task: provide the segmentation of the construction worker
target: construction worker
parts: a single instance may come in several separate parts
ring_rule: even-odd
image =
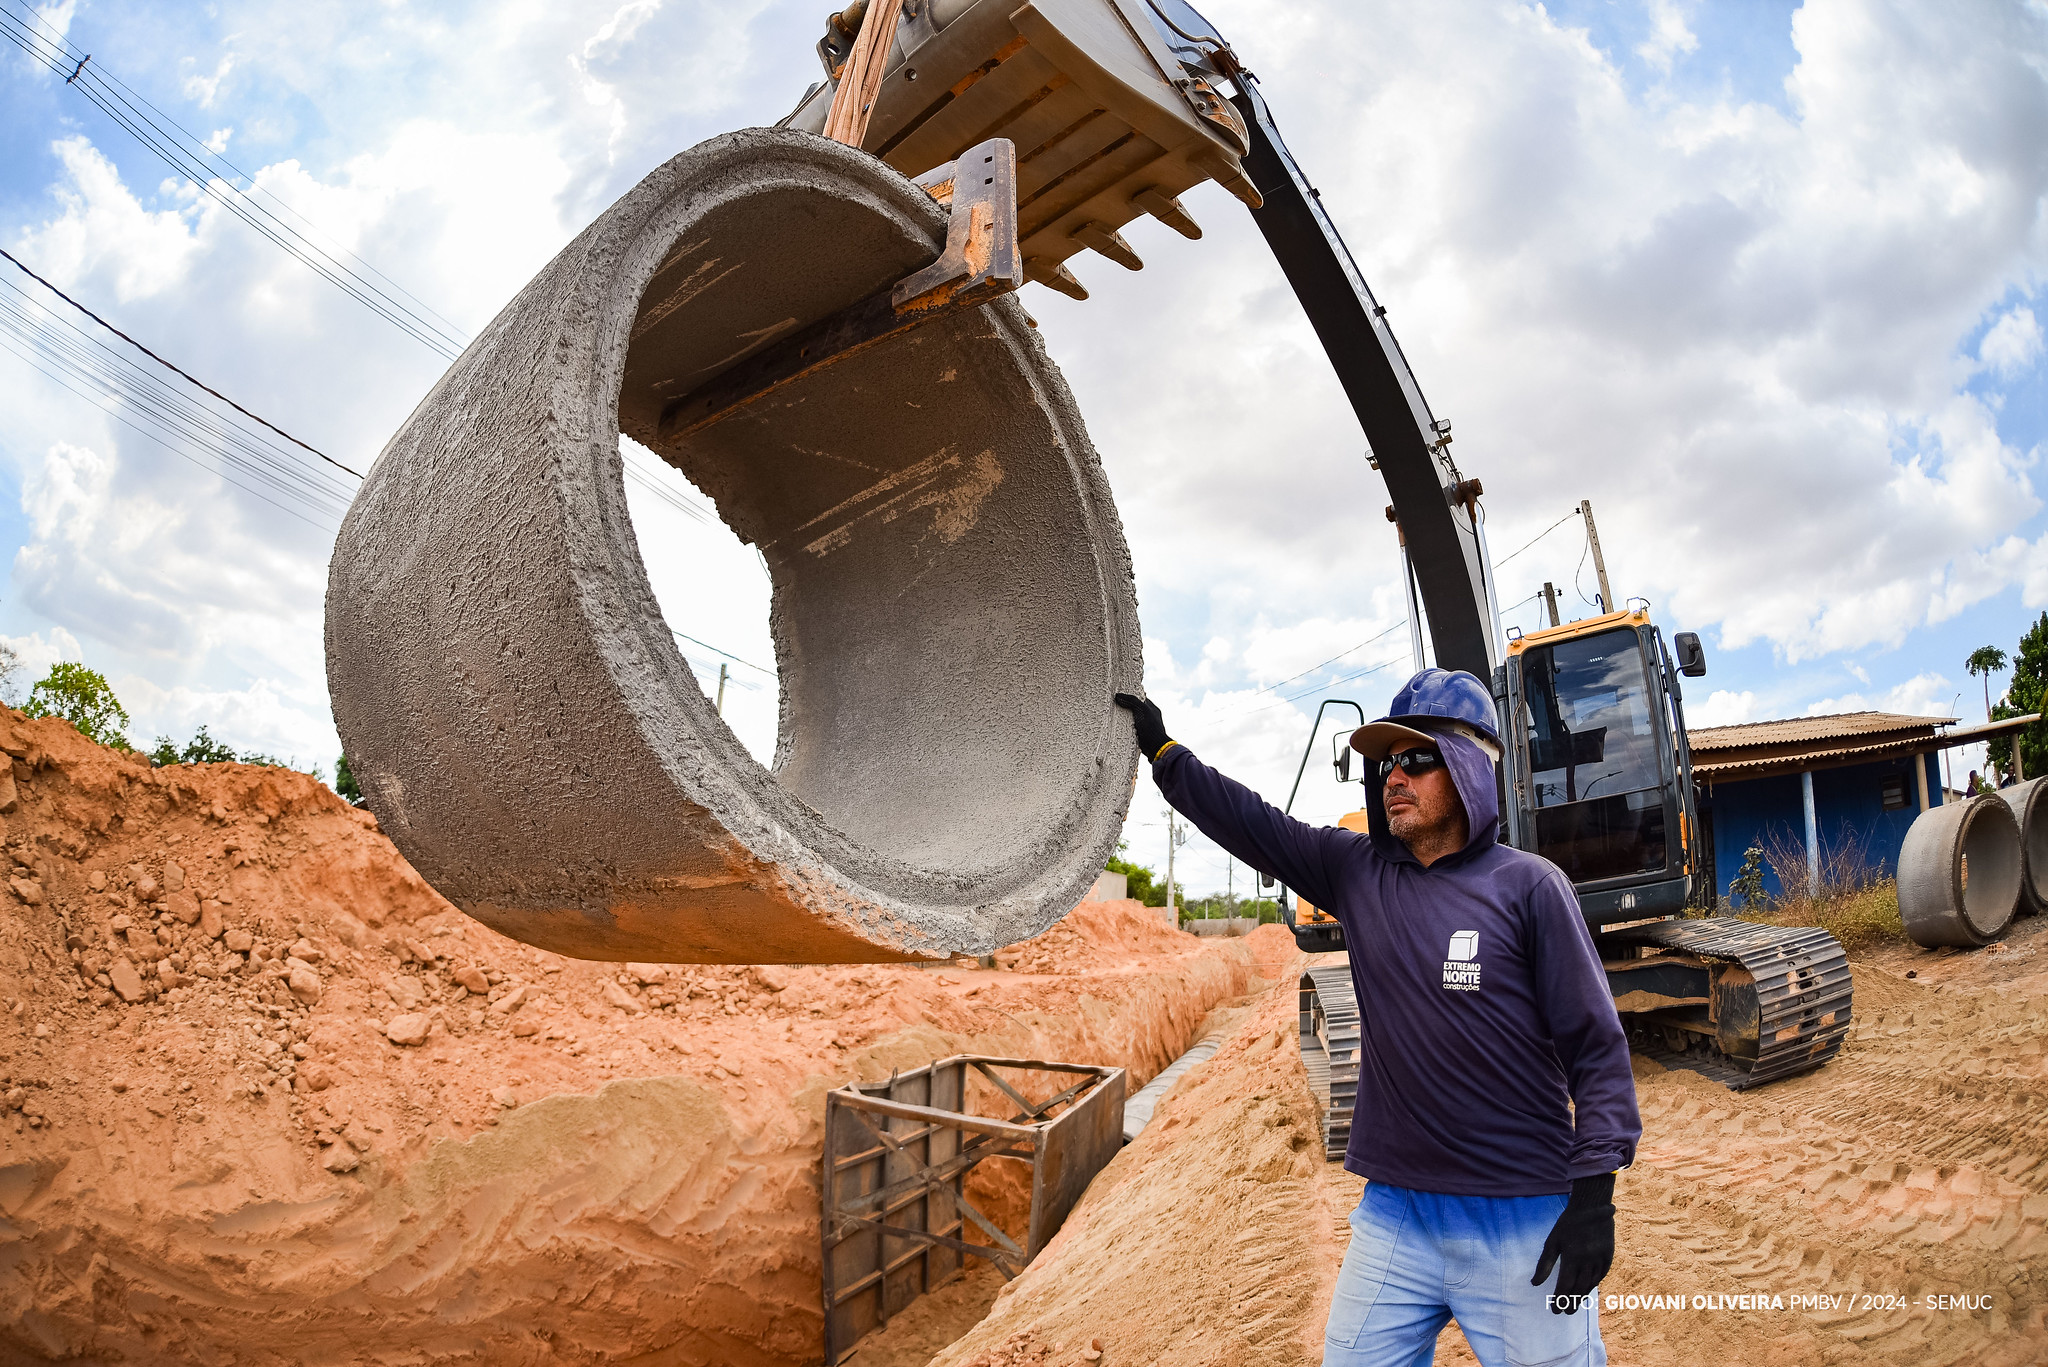
[[[1360,1078],[1345,1169],[1367,1178],[1326,1328],[1325,1367],[1429,1363],[1441,1327],[1454,1316],[1482,1364],[1605,1364],[1594,1293],[1614,1258],[1614,1173],[1631,1162],[1640,1133],[1629,1050],[1570,881],[1548,860],[1497,843],[1496,765],[1501,749],[1490,692],[1471,673],[1423,670],[1395,695],[1389,715],[1354,732],[1351,745],[1367,758],[1370,835],[1293,820],[1168,737],[1158,707],[1143,698],[1117,693],[1166,800],[1225,850],[1337,916],[1345,934],[1361,1018]]]

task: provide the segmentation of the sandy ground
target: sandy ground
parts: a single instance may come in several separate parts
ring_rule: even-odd
[[[824,1090],[963,1050],[1122,1064],[1140,1084],[1208,1028],[1227,1038],[1102,1174],[1051,1246],[1011,1284],[982,1269],[914,1306],[858,1348],[857,1367],[1314,1363],[1359,1181],[1322,1162],[1295,1033],[1292,943],[1276,928],[1239,942],[1184,937],[1135,904],[1085,904],[1051,931],[983,968],[686,969],[577,963],[530,951],[468,922],[415,878],[368,819],[301,775],[234,765],[153,769],[84,744],[67,726],[0,713],[0,816],[9,861],[0,907],[0,1362],[811,1364],[819,1359],[817,1162]],[[1638,1060],[1645,1141],[1619,1188],[1619,1250],[1602,1325],[1618,1365],[2048,1363],[2048,918],[2028,918],[1997,947],[1969,952],[1886,948],[1857,956],[1856,1028],[1841,1057],[1820,1072],[1745,1094]],[[1472,1361],[1453,1326],[1436,1361]],[[1000,1179],[981,1198],[1005,1210]]]
[[[1625,1299],[1603,1313],[1603,1335],[1615,1364],[1982,1364],[2009,1367],[2048,1361],[2048,982],[2041,973],[2048,919],[2030,918],[1996,950],[1956,953],[1891,947],[1858,960],[1856,1032],[1841,1057],[1820,1072],[1747,1093],[1637,1060],[1645,1133],[1637,1163],[1618,1184],[1618,1258],[1602,1294]],[[1188,1074],[1151,1128],[1104,1173],[1053,1245],[992,1303],[992,1313],[936,1358],[934,1367],[1063,1367],[1067,1364],[1313,1364],[1361,1180],[1312,1157],[1313,1103],[1297,1061],[1290,994],[1278,987],[1214,1061]],[[1437,1364],[1474,1362],[1454,1323],[1438,1341]],[[1099,1338],[1101,1358],[1081,1356]]]
[[[1251,941],[1196,941],[1134,903],[1087,903],[1044,935],[981,967],[684,968],[573,962],[527,949],[460,916],[414,876],[369,819],[302,774],[232,764],[158,769],[89,745],[65,724],[0,712],[0,813],[11,870],[0,913],[0,1362],[807,1364],[821,1353],[817,1168],[825,1090],[962,1051],[1122,1065],[1139,1085],[1183,1050],[1211,1007],[1240,997],[1293,953],[1280,931]]]

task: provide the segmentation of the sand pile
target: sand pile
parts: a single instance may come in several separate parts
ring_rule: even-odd
[[[1173,1364],[1177,1367],[1313,1363],[1318,1361],[1335,1260],[1342,1258],[1325,1213],[1318,1121],[1299,1061],[1292,984],[1268,990],[1211,1061],[1191,1071],[1156,1113],[1152,1124],[1105,1169],[1045,1252],[997,1297],[989,1317],[935,1359],[934,1367],[1036,1367],[1040,1364]],[[1101,1358],[1085,1357],[1099,1339]]]
[[[1178,1054],[1212,1005],[1241,996],[1292,947],[1272,940],[1195,941],[1134,903],[1091,904],[994,971],[968,967],[686,968],[565,961],[501,938],[450,909],[401,861],[372,821],[302,774],[236,765],[160,768],[92,746],[65,724],[0,712],[0,811],[13,877],[0,899],[0,1357],[229,1363],[488,1362],[808,1363],[820,1354],[817,1161],[825,1089],[960,1050],[1124,1065],[1138,1085]]]
[[[1701,1359],[1760,1364],[2029,1364],[2048,1361],[2048,983],[2034,958],[2048,942],[2045,919],[2022,927],[2003,949],[1962,954],[1885,950],[1857,962],[1857,1029],[1839,1059],[1819,1072],[1746,1093],[1637,1059],[1645,1134],[1636,1165],[1619,1180],[1618,1258],[1602,1293],[1651,1299],[1603,1312],[1604,1338],[1616,1363],[1687,1367]],[[1078,1367],[1082,1364],[1314,1363],[1361,1181],[1317,1160],[1310,1098],[1295,1043],[1292,995],[1283,982],[1261,997],[1257,1011],[1212,1062],[1189,1073],[1153,1125],[1103,1173],[1052,1246],[995,1300],[990,1316],[936,1359],[939,1367]],[[1474,1362],[1454,1325],[1439,1343],[1438,1364]],[[1693,1296],[1761,1296],[1765,1302],[1694,1307]],[[1105,1344],[1100,1360],[1082,1355],[1092,1339]]]

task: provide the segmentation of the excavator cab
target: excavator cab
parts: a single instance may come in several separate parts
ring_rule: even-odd
[[[1513,748],[1505,767],[1509,843],[1548,858],[1571,878],[1592,927],[1679,913],[1691,901],[1697,819],[1677,672],[1645,605],[1519,636],[1507,645],[1504,742]],[[1688,667],[1700,675],[1706,670],[1693,637]]]

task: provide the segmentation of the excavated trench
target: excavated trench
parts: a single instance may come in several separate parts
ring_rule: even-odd
[[[712,139],[658,169],[581,234],[511,302],[388,444],[343,528],[332,562],[328,599],[329,676],[339,731],[373,811],[414,867],[447,899],[500,932],[559,953],[626,962],[854,962],[986,953],[1038,933],[1078,900],[1116,841],[1135,769],[1129,724],[1108,696],[1142,681],[1130,562],[1107,486],[1070,393],[1013,298],[935,320],[785,385],[692,432],[673,421],[679,401],[764,349],[918,271],[940,253],[947,216],[926,194],[873,159],[804,133],[757,129]],[[689,476],[769,567],[781,717],[773,769],[751,758],[704,698],[653,598],[627,513],[618,443],[623,430]]]

